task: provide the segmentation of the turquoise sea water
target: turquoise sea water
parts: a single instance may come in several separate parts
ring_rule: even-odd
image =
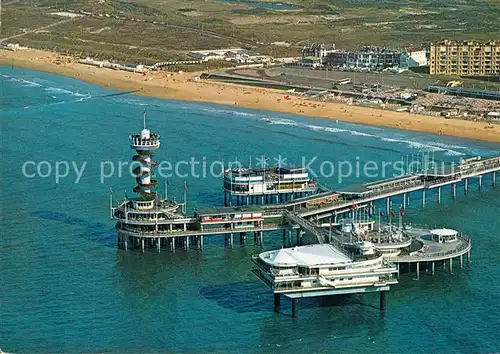
[[[443,191],[443,203],[437,206],[434,195],[429,195],[427,207],[421,211],[418,195],[413,197],[407,213],[409,221],[457,228],[471,235],[473,240],[472,263],[450,275],[439,271],[433,276],[422,274],[418,282],[405,274],[389,294],[387,313],[380,315],[377,294],[342,297],[327,303],[320,300],[299,301],[299,318],[290,318],[290,302],[283,300],[280,315],[272,312],[272,294],[251,273],[250,255],[262,251],[248,238],[248,246],[225,250],[221,239],[206,238],[204,250],[153,253],[116,250],[114,224],[108,217],[108,191],[112,186],[118,199],[127,189],[130,196],[134,181],[127,174],[100,181],[100,161],[129,161],[133,154],[128,145],[128,135],[141,129],[143,111],[148,110],[148,126],[162,135],[162,147],[155,156],[158,161],[204,160],[245,161],[264,154],[272,159],[280,154],[293,162],[318,156],[314,166],[325,160],[396,161],[405,155],[433,149],[437,160],[452,161],[467,156],[500,154],[500,145],[452,138],[223,106],[148,98],[128,95],[99,98],[116,92],[55,75],[0,66],[1,171],[0,176],[1,219],[0,276],[0,348],[10,352],[195,352],[216,351],[259,352],[391,352],[426,353],[461,352],[488,353],[500,351],[500,266],[498,260],[498,245],[500,241],[500,188],[491,189],[491,175],[484,179],[484,189],[480,193],[472,180],[467,197],[459,187],[457,201],[452,201],[449,190]],[[188,184],[189,211],[196,205],[222,204],[221,180],[215,177],[199,178],[188,176],[170,178],[169,195],[182,199],[184,179]],[[41,162],[74,161],[78,167],[88,162],[81,179],[76,185],[74,170],[57,184],[53,175],[46,178],[25,178],[21,168],[26,161]],[[264,248],[278,248],[281,240],[278,234],[264,234]],[[337,188],[339,179],[335,176],[321,180]],[[351,177],[344,181],[345,186],[367,179]]]

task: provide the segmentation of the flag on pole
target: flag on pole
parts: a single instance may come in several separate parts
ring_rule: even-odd
[[[394,211],[393,210],[389,211],[391,212],[391,216],[394,217],[396,217],[396,215]]]
[[[406,212],[404,208],[402,208],[401,206],[400,211],[401,216],[405,216]]]
[[[386,217],[385,213],[381,211],[380,212],[380,216],[382,217]]]
[[[187,191],[188,189],[187,182],[185,182],[184,186],[184,190]]]

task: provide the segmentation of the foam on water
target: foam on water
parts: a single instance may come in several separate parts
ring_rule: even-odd
[[[458,151],[452,149],[453,145],[449,145],[441,143],[440,145],[424,141],[411,141],[399,139],[390,138],[382,137],[381,140],[392,143],[404,144],[408,146],[413,149],[424,151],[444,152],[448,156],[462,156],[467,153]]]
[[[10,80],[8,81],[21,83],[23,87],[41,87],[42,85],[36,82],[22,79],[23,78],[17,78],[6,75],[2,75],[2,77],[7,78]]]

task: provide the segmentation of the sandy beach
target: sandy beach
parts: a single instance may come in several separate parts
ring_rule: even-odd
[[[0,50],[0,65],[9,65],[64,75],[94,84],[123,91],[140,90],[138,94],[154,97],[224,104],[242,107],[305,115],[306,116],[327,118],[350,122],[432,133],[439,139],[439,135],[445,135],[482,140],[500,143],[500,126],[479,122],[433,117],[353,106],[339,103],[326,103],[309,101],[300,96],[290,96],[291,100],[285,100],[283,91],[204,81],[193,80],[201,73],[183,73],[153,72],[145,75],[90,66],[74,62],[70,63],[55,64],[56,53],[29,49],[27,50],[14,51]]]

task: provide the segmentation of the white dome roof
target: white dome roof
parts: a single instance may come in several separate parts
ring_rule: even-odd
[[[434,229],[430,231],[431,233],[432,234],[440,236],[453,236],[457,235],[458,232],[456,230],[443,228],[441,229]]]
[[[297,263],[296,259],[290,255],[287,249],[282,249],[269,253],[269,258],[272,263],[276,265],[296,265]]]

